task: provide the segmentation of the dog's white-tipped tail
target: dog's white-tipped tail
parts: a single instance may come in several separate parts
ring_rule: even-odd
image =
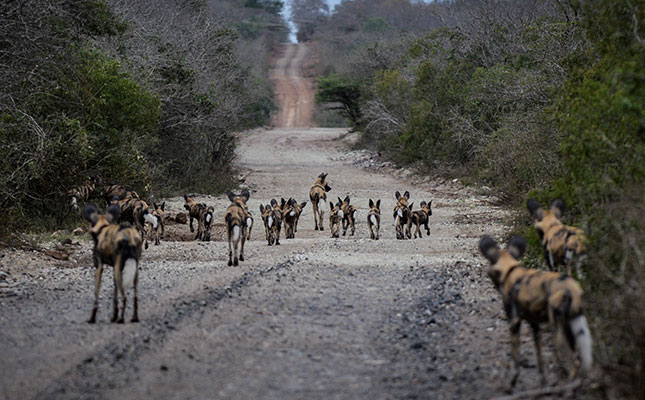
[[[570,321],[570,328],[575,340],[577,349],[580,356],[581,368],[584,371],[588,371],[591,369],[593,356],[592,355],[592,340],[586,319],[584,315],[576,317]]]
[[[324,199],[323,199],[319,199],[318,204],[318,210],[322,211],[323,209],[324,211],[325,201]]]
[[[356,218],[356,214],[357,210],[354,210],[352,214],[352,218],[355,219]]]
[[[290,216],[293,216],[291,217],[295,216],[295,211],[291,211],[290,214]]]
[[[253,222],[251,218],[247,218],[246,223],[247,227],[250,227],[251,226]]]
[[[344,216],[344,212],[341,210],[339,210],[338,213],[338,217],[342,219]]]
[[[273,227],[273,219],[270,215],[268,218],[268,226],[269,228]]]
[[[239,240],[240,236],[240,227],[237,225],[236,224],[233,228],[232,240],[236,242]]]
[[[400,208],[397,212],[398,217],[401,217],[401,219],[403,215],[401,214],[403,214],[401,209]]]
[[[122,273],[122,281],[124,289],[127,290],[133,286],[136,273],[137,263],[135,258],[129,258],[125,261]]]
[[[372,225],[376,225],[377,223],[377,221],[375,215],[371,215],[370,218]]]
[[[399,218],[400,218],[398,214],[397,215],[395,219],[395,225],[398,225],[399,223]]]
[[[206,218],[205,218],[207,223],[210,223],[212,217],[210,213],[209,212],[206,216]]]
[[[152,224],[153,228],[156,229],[158,224],[157,218],[154,216],[148,213],[147,212],[144,216],[144,220],[145,220],[151,224]]]

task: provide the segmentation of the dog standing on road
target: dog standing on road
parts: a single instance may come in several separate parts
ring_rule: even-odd
[[[309,196],[312,203],[313,215],[314,213],[315,230],[323,231],[324,204],[325,204],[327,197],[326,193],[330,191],[331,187],[326,182],[327,173],[323,173],[318,176],[316,181],[310,189]]]
[[[573,355],[577,352],[583,372],[589,371],[592,364],[592,339],[582,308],[582,289],[576,280],[561,273],[523,268],[518,261],[523,255],[526,248],[526,243],[523,238],[518,236],[511,238],[506,249],[501,250],[495,240],[488,236],[483,236],[480,241],[480,252],[491,262],[487,273],[502,296],[504,308],[510,325],[512,358],[514,362],[514,370],[511,381],[511,386],[515,385],[520,372],[520,327],[523,319],[531,325],[536,348],[538,367],[544,385],[545,379],[540,340],[540,323],[549,322],[557,328],[556,353],[562,366],[563,352],[570,353],[573,366],[570,373],[570,379],[574,378],[578,372],[578,362]]]
[[[428,226],[429,220],[429,216],[433,215],[431,207],[432,201],[428,202],[422,201],[420,204],[421,210],[413,211],[411,215],[411,223],[415,225],[414,239],[418,237],[421,238],[422,234],[420,228],[422,226],[424,226],[427,235],[430,236],[430,231]]]
[[[380,198],[375,204],[372,199],[369,199],[369,208],[370,208],[367,219],[368,225],[370,232],[370,238],[374,240],[379,240],[380,220]]]
[[[132,322],[138,322],[138,294],[137,289],[138,283],[139,265],[142,249],[142,238],[136,228],[116,224],[120,217],[120,208],[116,205],[109,206],[105,215],[100,215],[96,207],[90,203],[84,206],[83,215],[92,224],[89,231],[94,242],[93,255],[95,271],[95,280],[94,301],[89,323],[95,323],[98,305],[100,286],[104,263],[113,266],[114,272],[113,313],[111,321],[123,324],[127,298],[127,292],[130,287],[134,287],[134,297]],[[118,292],[122,293],[121,314],[118,314]]]
[[[397,202],[393,212],[393,218],[395,219],[396,239],[405,239],[405,237],[411,240],[411,212],[413,203],[408,203],[410,196],[410,194],[407,190],[402,197],[398,190],[395,195]]]

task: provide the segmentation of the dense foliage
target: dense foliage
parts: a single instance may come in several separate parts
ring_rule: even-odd
[[[645,258],[645,238],[642,214],[645,210],[645,9],[628,0],[590,2],[465,0],[425,5],[406,1],[380,0],[367,5],[364,0],[344,1],[317,30],[314,40],[320,41],[326,64],[320,67],[318,100],[350,104],[358,109],[347,121],[362,134],[362,145],[376,148],[400,164],[412,164],[422,172],[461,176],[465,181],[492,187],[501,199],[518,209],[516,231],[525,234],[531,243],[528,264],[539,267],[544,263],[541,249],[524,204],[529,195],[546,204],[560,196],[569,204],[565,222],[585,228],[589,238],[585,276],[581,276],[597,345],[596,356],[605,373],[605,388],[621,396],[644,396],[643,369],[645,362]],[[329,95],[351,92],[349,99]]]
[[[230,185],[235,144],[234,132],[266,123],[273,108],[268,77],[269,53],[287,34],[280,16],[282,2],[265,0],[244,6],[244,0],[175,2],[170,0],[156,3],[154,13],[146,1],[56,0],[52,1],[30,0],[26,2],[4,2],[0,4],[0,80],[4,84],[0,96],[0,199],[0,238],[17,230],[59,226],[72,216],[66,193],[71,187],[89,182],[121,183],[147,194],[160,194],[181,188],[185,190],[220,190]]]

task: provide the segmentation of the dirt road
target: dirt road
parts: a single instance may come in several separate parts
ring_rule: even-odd
[[[312,126],[314,99],[313,81],[302,76],[302,66],[306,58],[310,56],[310,51],[306,44],[285,44],[281,55],[277,61],[275,67],[270,74],[271,80],[273,81],[276,95],[276,100],[279,110],[274,118],[273,125],[277,127],[286,127],[291,128]]]
[[[349,138],[342,129],[284,129],[244,133],[239,151],[239,165],[248,175],[246,183],[252,192],[249,205],[255,216],[255,226],[241,267],[227,267],[227,251],[220,222],[210,243],[183,240],[189,236],[187,225],[169,225],[166,240],[144,252],[140,282],[140,323],[120,325],[108,323],[112,274],[109,268],[104,276],[97,324],[86,324],[93,296],[90,240],[83,239],[68,261],[54,261],[41,253],[4,249],[0,258],[0,269],[9,275],[0,285],[0,399],[101,399],[124,398],[149,399],[393,399],[405,398],[476,399],[499,395],[509,358],[508,334],[500,300],[483,271],[476,243],[483,232],[499,235],[503,232],[503,211],[491,205],[488,197],[474,194],[453,182],[416,181],[387,168],[364,168],[370,161],[365,153],[347,151]],[[309,187],[320,172],[327,172],[331,198],[349,196],[358,209],[356,236],[331,239],[327,217],[324,232],[314,231],[311,205],[307,203],[296,238],[271,247],[266,244],[258,208],[273,198],[290,197],[306,201]],[[430,238],[396,241],[392,215],[395,190],[410,190],[413,203],[433,200]],[[518,389],[536,386],[538,381],[530,335],[524,333],[522,351],[528,367],[523,370]],[[382,199],[382,239],[370,241],[366,224],[368,199]],[[198,196],[198,200],[217,206],[216,221],[221,222],[228,202],[222,197]],[[182,198],[167,199],[170,215],[184,210]],[[547,349],[546,360],[554,360]]]

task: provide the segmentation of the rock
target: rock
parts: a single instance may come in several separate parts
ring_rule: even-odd
[[[80,227],[78,227],[72,231],[73,234],[77,236],[82,235],[85,233],[84,229]]]
[[[61,251],[55,250],[47,250],[43,252],[44,254],[56,259],[65,261],[69,259],[69,255],[66,253]]]
[[[182,224],[186,224],[188,220],[187,214],[185,213],[179,213],[174,217],[175,222]]]
[[[54,238],[56,238],[63,235],[69,234],[69,231],[67,230],[59,230],[54,232],[53,232],[51,236]]]
[[[71,245],[72,244],[72,240],[69,238],[65,238],[67,239],[64,239],[59,243],[63,246],[67,245]]]

